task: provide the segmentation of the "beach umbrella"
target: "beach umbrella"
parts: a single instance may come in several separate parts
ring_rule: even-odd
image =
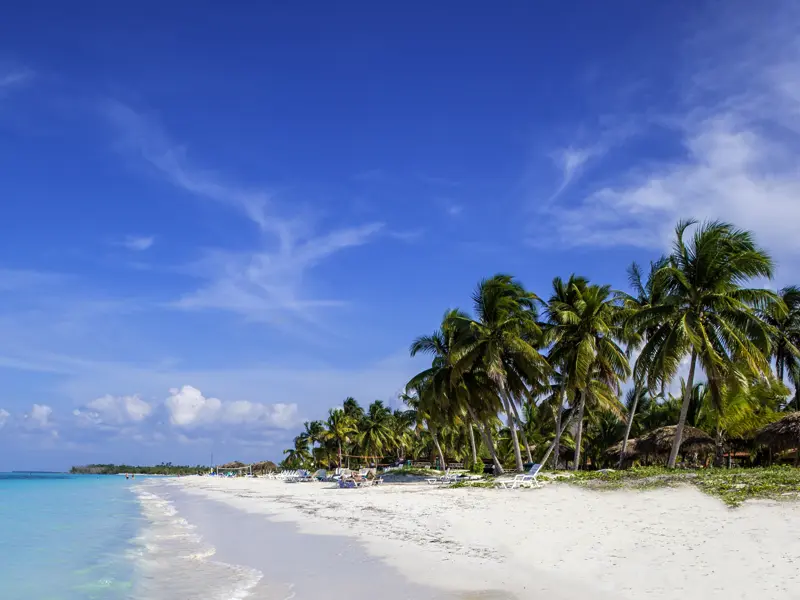
[[[795,457],[795,467],[800,460],[800,411],[788,414],[779,420],[772,423],[762,428],[756,435],[756,442],[766,446],[773,450],[778,450],[797,449],[797,453]]]

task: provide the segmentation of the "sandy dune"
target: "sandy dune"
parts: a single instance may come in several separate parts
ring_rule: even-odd
[[[645,492],[593,492],[561,484],[533,490],[446,489],[414,484],[385,485],[377,488],[338,490],[327,484],[306,483],[292,484],[263,479],[221,479],[193,477],[177,480],[189,491],[222,501],[240,509],[298,523],[303,533],[350,535],[362,541],[369,552],[386,560],[413,581],[469,593],[464,597],[489,598],[496,592],[508,592],[519,598],[635,598],[689,600],[712,599],[800,599],[800,503],[752,502],[734,510],[692,488],[662,489]]]

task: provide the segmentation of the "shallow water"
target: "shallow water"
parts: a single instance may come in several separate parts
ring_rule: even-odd
[[[133,578],[133,565],[128,554],[137,531],[142,522],[138,503],[124,477],[0,474],[0,597],[6,600],[121,600],[130,598]]]

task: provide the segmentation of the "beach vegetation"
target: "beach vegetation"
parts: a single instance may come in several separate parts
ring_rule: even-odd
[[[739,473],[736,468],[796,463],[800,458],[800,440],[793,437],[798,419],[764,432],[799,408],[797,392],[792,399],[787,385],[800,383],[800,290],[792,285],[774,293],[755,284],[773,277],[773,262],[749,232],[724,222],[679,221],[668,255],[654,257],[646,270],[634,262],[627,271],[627,289],[620,290],[577,274],[553,278],[550,293],[541,298],[511,275],[501,273],[480,281],[471,295],[470,311],[448,308],[432,333],[415,337],[410,346],[410,356],[427,355],[431,364],[409,380],[395,402],[374,401],[365,408],[350,397],[324,421],[307,422],[281,465],[286,467],[387,466],[442,471],[448,468],[499,475],[509,470],[522,471],[535,461],[555,470],[567,468],[575,474],[574,482],[635,480],[646,486],[694,478],[700,487],[733,497],[739,488],[774,494],[792,477],[779,470],[745,480],[724,477],[714,466]],[[657,473],[640,478],[641,471],[681,467],[682,474]]]

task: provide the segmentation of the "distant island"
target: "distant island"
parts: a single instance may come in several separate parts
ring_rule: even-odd
[[[200,465],[192,466],[174,465],[171,463],[163,463],[152,466],[140,466],[108,464],[92,464],[81,466],[73,466],[70,470],[70,474],[98,474],[107,475],[124,474],[128,473],[132,474],[153,475],[193,475],[210,472],[210,467]]]

